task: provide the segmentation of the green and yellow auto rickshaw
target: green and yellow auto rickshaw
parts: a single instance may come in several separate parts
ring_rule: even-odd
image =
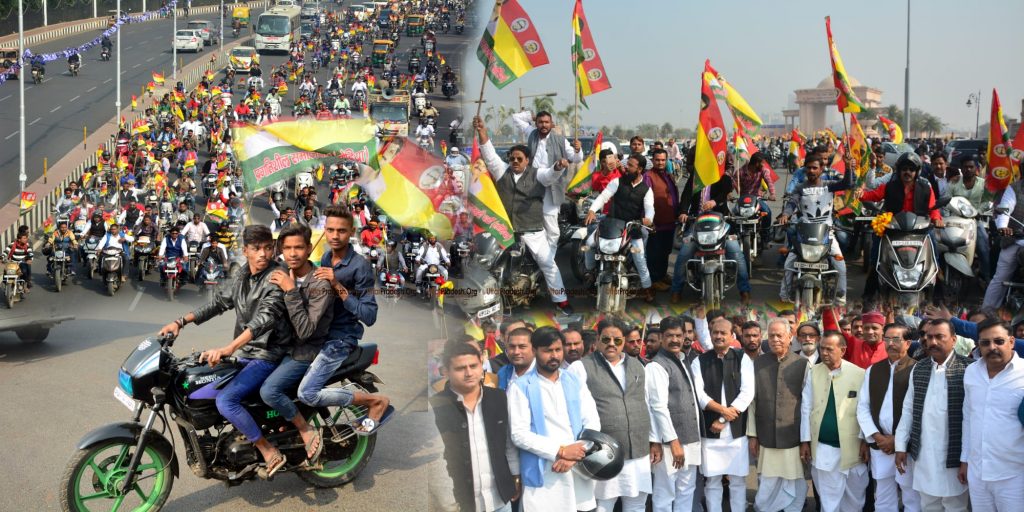
[[[374,40],[373,45],[373,50],[371,64],[375,67],[383,67],[389,55],[391,54],[394,44],[391,40],[381,39],[383,40]]]
[[[423,34],[425,27],[424,17],[421,15],[411,15],[407,17],[406,30],[406,35],[411,37],[414,36],[419,36]]]
[[[236,5],[232,11],[232,22],[237,21],[241,27],[248,27],[250,24],[250,8],[245,5]]]

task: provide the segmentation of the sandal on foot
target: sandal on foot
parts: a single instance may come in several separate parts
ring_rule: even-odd
[[[313,429],[313,438],[310,442],[305,444],[306,453],[308,461],[316,461],[322,453],[323,449],[323,442],[321,433],[319,429]],[[312,454],[310,451],[312,446],[316,446],[312,450]]]
[[[368,436],[376,434],[377,430],[386,423],[393,417],[395,410],[393,406],[389,405],[386,409],[380,420],[375,421],[367,415],[357,420],[350,425],[356,435],[363,436]]]
[[[280,453],[268,461],[266,467],[258,469],[258,475],[261,479],[268,480],[272,478],[278,471],[284,467],[287,461],[286,457]]]

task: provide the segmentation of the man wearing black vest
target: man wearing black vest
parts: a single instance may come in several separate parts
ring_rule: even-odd
[[[901,324],[890,323],[884,327],[883,341],[887,350],[888,358],[869,366],[866,371],[857,408],[858,422],[871,450],[870,461],[871,475],[875,482],[874,505],[878,512],[898,510],[897,484],[902,492],[902,501],[906,510],[913,511],[920,510],[920,497],[913,487],[913,473],[897,474],[895,466],[895,431],[900,422],[911,371],[916,361],[908,356],[911,336],[910,328]]]
[[[567,299],[561,275],[555,261],[555,246],[550,244],[544,230],[543,215],[543,202],[549,188],[556,185],[565,173],[566,165],[564,161],[555,163],[554,167],[535,168],[530,165],[529,149],[524,146],[514,146],[509,152],[510,163],[506,163],[500,158],[490,141],[482,119],[476,116],[473,123],[480,141],[483,160],[494,181],[499,196],[506,209],[516,236],[526,245],[544,275],[552,300],[563,314],[571,315],[573,311]]]
[[[530,111],[524,111],[512,115],[512,120],[525,136],[532,160],[532,167],[538,170],[553,167],[560,164],[577,163],[582,161],[581,143],[576,139],[571,145],[565,136],[552,132],[553,122],[551,114],[545,111],[539,111],[535,117]],[[558,214],[561,206],[565,201],[566,187],[574,174],[563,172],[557,182],[548,189],[543,202],[544,230],[550,245],[556,248],[559,237]]]
[[[520,493],[518,451],[511,441],[510,436],[506,395],[504,391],[482,386],[483,371],[480,351],[468,343],[456,342],[448,347],[443,357],[449,380],[443,391],[430,398],[436,424],[444,445],[444,455],[449,475],[452,479],[454,496],[460,511],[470,512],[510,511],[509,503]]]
[[[654,215],[654,193],[644,180],[642,171],[647,159],[639,154],[631,154],[628,159],[625,169],[620,177],[612,179],[593,202],[584,220],[584,224],[589,226],[596,218],[598,212],[603,211],[604,205],[611,201],[611,207],[606,219],[616,219],[627,222],[638,221],[649,228],[652,224]],[[643,297],[646,302],[652,302],[654,298],[651,276],[647,264],[645,250],[647,231],[635,227],[629,234],[632,248],[631,252],[634,265],[639,276]],[[586,252],[586,266],[588,272],[592,272],[596,263],[597,241],[598,231],[594,230],[587,241],[591,249]]]
[[[651,441],[651,425],[646,390],[645,369],[639,359],[627,356],[623,351],[628,328],[624,322],[616,318],[604,318],[598,324],[598,350],[569,366],[566,371],[576,376],[580,383],[588,388],[596,404],[602,431],[616,439],[625,452],[625,463],[620,473],[608,481],[596,481],[594,491],[598,512],[612,512],[618,499],[622,501],[622,512],[643,512],[652,487],[651,472],[651,455],[661,448]]]
[[[732,322],[722,316],[712,321],[710,328],[713,349],[699,355],[691,364],[691,372],[694,378],[694,387],[700,407],[705,412],[699,428],[703,443],[701,473],[706,478],[705,491],[708,512],[718,512],[722,511],[723,491],[723,476],[729,475],[730,510],[746,511],[746,477],[749,472],[747,426],[746,411],[755,395],[753,363],[742,351],[731,347],[734,339]]]
[[[930,319],[925,323],[923,341],[925,352],[929,357],[918,362],[913,366],[895,438],[895,462],[897,470],[902,474],[913,470],[913,487],[920,495],[921,511],[966,511],[968,502],[967,486],[958,479],[962,444],[963,405],[965,396],[963,384],[964,372],[970,361],[954,352],[955,331],[951,321],[944,319]],[[908,463],[908,454],[914,460]]]
[[[792,329],[787,319],[775,318],[768,324],[768,339],[771,352],[759,356],[754,362],[755,397],[748,414],[748,432],[751,454],[758,457],[757,469],[759,473],[758,490],[755,499],[755,509],[763,511],[783,510],[790,512],[802,510],[807,494],[807,483],[804,477],[804,465],[800,455],[800,415],[803,389],[810,365],[807,359],[791,351]]]
[[[700,432],[701,414],[694,385],[694,378],[682,352],[684,337],[682,321],[676,317],[667,317],[661,321],[662,345],[645,368],[646,384],[651,420],[651,436],[652,448],[655,454],[651,459],[654,466],[652,503],[654,512],[691,511],[697,482],[697,471],[702,461]]]

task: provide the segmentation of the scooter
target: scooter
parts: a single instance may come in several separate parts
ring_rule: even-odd
[[[958,303],[958,297],[963,295],[965,282],[975,277],[973,266],[977,241],[977,220],[978,212],[966,198],[957,196],[951,198],[949,203],[944,209],[944,229],[940,230],[938,238],[938,251],[943,256],[942,261],[944,277],[942,283],[942,296],[946,304]]]
[[[99,244],[99,237],[91,236],[86,239],[82,245],[82,251],[81,255],[84,256],[83,260],[90,280],[94,278],[98,267],[98,263],[96,253],[96,248]]]
[[[115,246],[110,247],[105,247],[102,251],[102,275],[107,291],[108,295],[113,296],[116,291],[120,288],[122,282],[123,268],[123,252],[122,248]]]
[[[886,299],[899,305],[903,311],[912,311],[919,306],[923,294],[934,285],[936,276],[938,272],[929,235],[932,227],[928,217],[919,216],[911,212],[895,213],[882,238],[876,269],[882,294]]]

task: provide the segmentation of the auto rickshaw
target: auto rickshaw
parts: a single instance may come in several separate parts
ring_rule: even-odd
[[[236,5],[232,11],[232,21],[238,21],[241,27],[248,27],[250,24],[250,8],[245,5]]]
[[[5,48],[0,48],[0,76],[5,75],[9,78],[18,79],[19,74],[18,71],[12,69],[19,59],[18,58],[19,52],[18,48],[7,47]]]
[[[422,15],[411,15],[407,17],[406,28],[406,35],[411,37],[414,36],[419,36],[423,34],[425,27],[424,20]]]
[[[375,67],[382,67],[392,51],[394,43],[390,40],[374,40],[373,45],[373,50],[371,64]]]

